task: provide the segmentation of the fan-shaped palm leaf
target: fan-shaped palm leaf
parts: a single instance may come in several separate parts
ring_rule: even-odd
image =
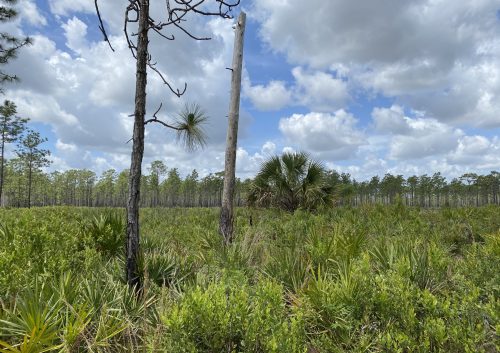
[[[320,163],[310,160],[309,155],[303,152],[296,153],[286,153],[281,156],[273,156],[262,164],[261,169],[255,178],[248,195],[248,202],[250,206],[264,207],[275,206],[291,212],[300,207],[310,210],[327,203],[331,196],[332,190],[328,185],[325,178],[325,171],[323,167]]]
[[[286,172],[286,177],[289,184],[292,184],[289,186],[296,186],[300,183],[301,177],[305,174],[309,160],[309,156],[304,152],[299,152],[295,153],[284,153],[281,158],[284,168]]]

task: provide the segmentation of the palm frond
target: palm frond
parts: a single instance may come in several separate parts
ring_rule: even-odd
[[[247,201],[251,206],[264,207],[275,206],[291,212],[295,211],[299,207],[311,210],[327,203],[331,200],[332,188],[328,186],[325,176],[325,170],[322,164],[311,160],[308,154],[304,152],[285,153],[281,156],[274,156],[270,158],[261,165],[261,169],[255,178],[252,184]]]
[[[273,156],[262,164],[261,167],[260,171],[255,179],[259,179],[268,181],[272,180],[276,180],[276,177],[282,173],[282,169],[280,157],[278,156]]]
[[[296,188],[298,183],[300,183],[301,175],[302,177],[305,173],[309,159],[308,153],[303,152],[295,152],[291,153],[284,153],[281,158],[286,174],[285,174],[289,184],[292,189]]]
[[[324,170],[325,170],[322,164],[320,163],[315,161],[311,161],[307,169],[307,173],[303,181],[303,185],[307,186],[312,185],[321,185],[325,183],[325,175]]]

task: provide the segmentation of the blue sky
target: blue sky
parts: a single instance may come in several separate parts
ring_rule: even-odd
[[[441,172],[450,178],[468,172],[487,173],[500,167],[500,5],[494,0],[456,2],[452,0],[418,1],[387,0],[379,2],[329,0],[287,1],[243,0],[235,15],[243,8],[248,15],[245,39],[244,72],[237,172],[240,177],[253,176],[267,156],[289,150],[305,150],[328,167],[349,173],[359,180],[387,173],[408,175]],[[33,125],[47,137],[53,160],[52,169],[89,168],[99,173],[110,168],[121,170],[128,167],[131,145],[126,143],[131,133],[134,80],[134,63],[125,45],[122,28],[125,0],[101,3],[101,11],[116,52],[110,52],[97,27],[93,0],[19,0],[20,19],[9,25],[9,31],[32,36],[35,44],[23,50],[7,69],[21,76],[22,82],[8,87],[5,98],[13,100],[18,106],[19,114],[31,118]],[[190,26],[196,32],[214,38],[209,42],[195,42],[178,32],[173,43],[154,36],[151,40],[151,51],[162,71],[174,85],[188,84],[187,94],[179,99],[170,94],[153,72],[149,74],[148,111],[152,112],[163,102],[162,118],[171,120],[186,102],[198,102],[211,118],[207,130],[210,140],[205,151],[188,153],[175,143],[175,136],[157,126],[148,126],[145,165],[156,159],[163,160],[169,168],[178,168],[184,175],[197,168],[201,175],[222,170],[229,94],[230,74],[225,68],[231,65],[233,39],[232,20],[191,18]],[[153,14],[161,14],[164,1],[152,1]]]

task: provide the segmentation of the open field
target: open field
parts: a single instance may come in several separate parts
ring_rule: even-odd
[[[217,232],[219,209],[141,209],[141,227],[145,291],[138,302],[123,281],[124,210],[119,209],[52,208],[6,209],[0,213],[0,336],[2,352],[40,352],[46,349],[67,352],[121,352],[126,351],[175,352],[497,352],[500,348],[500,208],[495,206],[475,208],[421,210],[397,205],[360,208],[339,208],[317,214],[238,209],[236,242],[225,249]]]

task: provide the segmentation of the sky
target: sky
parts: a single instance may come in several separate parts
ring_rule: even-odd
[[[241,10],[247,13],[237,164],[237,175],[242,178],[253,177],[268,156],[288,151],[305,151],[328,168],[347,173],[360,180],[387,173],[409,176],[440,172],[449,178],[472,172],[484,174],[500,169],[500,2],[496,0],[375,0],[241,0],[241,6],[232,10],[236,18]],[[52,170],[87,168],[99,173],[111,168],[121,171],[130,165],[133,105],[135,84],[135,65],[123,35],[123,16],[128,0],[100,1],[102,17],[115,52],[105,43],[99,30],[93,0],[20,0],[17,6],[21,16],[1,29],[15,34],[32,36],[35,44],[20,51],[18,59],[10,62],[5,70],[20,76],[21,82],[6,87],[5,98],[17,103],[19,116],[30,118],[33,126],[49,139],[46,145],[52,152]],[[158,116],[166,121],[173,121],[185,104],[198,103],[209,117],[207,125],[208,145],[202,150],[188,152],[176,143],[175,135],[158,124],[147,124],[144,169],[155,159],[185,175],[196,169],[201,176],[223,170],[225,142],[230,92],[230,70],[234,37],[233,20],[192,16],[186,24],[193,34],[212,37],[211,41],[195,41],[178,31],[168,28],[164,34],[174,34],[176,40],[168,41],[151,32],[150,51],[157,66],[173,86],[182,88],[187,82],[187,93],[180,98],[173,95],[154,72],[148,72],[147,111],[151,116],[161,103],[163,107]],[[151,15],[159,21],[165,18],[165,1],[151,0]]]

